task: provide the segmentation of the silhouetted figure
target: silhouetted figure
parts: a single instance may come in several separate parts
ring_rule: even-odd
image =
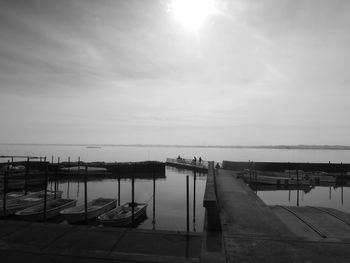
[[[200,156],[199,158],[199,164],[203,163],[202,162],[202,158]]]
[[[217,169],[221,168],[220,167],[219,163],[217,163],[215,167]]]

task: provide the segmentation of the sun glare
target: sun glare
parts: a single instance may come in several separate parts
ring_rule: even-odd
[[[214,0],[172,0],[169,6],[169,10],[174,16],[176,20],[186,27],[192,30],[197,31],[201,25],[208,17],[216,12],[216,8]]]

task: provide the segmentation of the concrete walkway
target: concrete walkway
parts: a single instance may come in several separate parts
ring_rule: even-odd
[[[199,262],[200,260],[202,241],[202,234],[198,233],[192,233],[188,234],[184,233],[169,231],[161,231],[143,230],[120,228],[108,228],[87,226],[67,225],[62,225],[46,223],[33,223],[14,221],[0,220],[0,254],[1,262],[46,262],[143,262]]]
[[[216,183],[216,193],[218,201],[224,248],[227,262],[328,262],[350,262],[350,242],[335,240],[326,242],[322,241],[313,241],[306,237],[303,237],[294,232],[273,212],[271,208],[264,204],[242,180],[237,178],[237,173],[231,171],[219,169],[216,173],[215,179]]]

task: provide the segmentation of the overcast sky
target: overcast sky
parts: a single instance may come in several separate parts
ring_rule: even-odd
[[[337,144],[350,145],[350,87],[350,0],[214,0],[214,8],[195,29],[177,18],[170,1],[62,0],[0,0],[0,143],[114,143],[230,145],[313,144]]]

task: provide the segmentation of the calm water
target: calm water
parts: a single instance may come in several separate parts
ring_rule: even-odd
[[[194,181],[194,175],[192,171],[180,170],[170,167],[166,167],[166,178],[156,179],[155,184],[155,209],[153,214],[153,179],[135,179],[134,196],[135,202],[144,203],[148,203],[147,212],[147,218],[141,221],[138,228],[147,229],[186,231],[186,176],[189,175],[189,200],[190,230],[200,232],[203,230],[204,212],[202,205],[206,180],[206,174],[202,174],[196,173],[196,180]],[[114,198],[118,198],[118,180],[112,179],[99,180],[88,181],[87,185],[88,195],[88,201],[99,197]],[[84,184],[82,180],[80,182],[76,181],[69,181],[59,182],[59,190],[63,191],[63,198],[73,198],[78,200],[77,205],[84,203]],[[120,182],[120,204],[132,201],[131,179],[122,179]],[[194,196],[194,183],[196,187],[195,192],[195,199]],[[49,188],[53,189],[51,182]]]
[[[50,160],[53,155],[56,162],[59,156],[62,162],[70,157],[72,162],[80,157],[82,161],[101,161],[112,162],[139,161],[152,160],[165,161],[167,157],[175,157],[179,155],[185,158],[201,157],[205,160],[212,160],[220,162],[224,160],[241,161],[249,161],[306,162],[319,162],[350,163],[350,151],[342,150],[307,150],[285,149],[239,149],[164,147],[136,147],[104,146],[100,148],[88,148],[84,146],[64,146],[0,145],[0,155],[24,155],[47,156]],[[152,224],[153,214],[153,205],[152,201],[153,185],[152,180],[136,180],[135,187],[135,201],[140,202],[148,202],[147,219],[141,223],[140,228],[151,229],[186,230],[186,196],[185,191],[186,175],[190,175],[190,206],[191,230],[202,231],[204,211],[202,205],[206,176],[197,177],[196,184],[196,221],[193,225],[193,174],[189,171],[182,171],[171,168],[166,168],[166,179],[156,179],[156,194],[155,225]],[[350,187],[339,188],[318,186],[307,193],[299,191],[299,206],[312,205],[336,208],[350,213]],[[266,203],[270,205],[297,205],[297,191],[292,191],[280,190],[276,191],[258,191],[258,196]],[[117,181],[109,179],[100,181],[91,181],[88,185],[89,200],[100,196],[107,197],[117,197]],[[83,200],[84,184],[76,182],[70,182],[68,192],[68,182],[59,184],[60,190],[64,190],[64,195],[73,198],[77,198],[80,204]],[[131,180],[121,180],[121,204],[131,200]]]

